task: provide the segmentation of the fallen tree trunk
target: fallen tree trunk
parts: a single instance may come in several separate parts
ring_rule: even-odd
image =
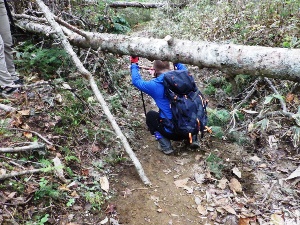
[[[48,8],[43,2],[42,0],[35,0],[44,13],[46,18],[53,28],[55,33],[61,42],[67,53],[70,55],[73,62],[82,76],[83,76],[88,80],[93,91],[103,110],[115,131],[117,136],[121,141],[127,153],[133,162],[142,181],[147,185],[151,184],[149,180],[145,174],[143,169],[140,163],[135,154],[131,148],[125,136],[116,122],[115,119],[111,113],[104,98],[100,92],[94,79],[91,73],[87,70],[85,68],[73,50],[70,44],[64,34],[60,26],[56,23],[52,14]]]
[[[158,8],[167,7],[178,8],[182,8],[187,5],[186,4],[186,3],[179,4],[169,3],[171,4],[161,3],[149,3],[131,2],[113,2],[108,4],[108,6],[112,8],[122,8],[133,7],[149,9],[150,8]]]
[[[85,48],[91,47],[96,50],[100,48],[101,50],[122,55],[135,55],[153,60],[158,59],[184,63],[201,67],[214,68],[231,75],[245,74],[255,76],[262,76],[279,79],[288,80],[300,82],[300,49],[273,48],[269,47],[236,45],[234,44],[221,44],[202,41],[192,41],[169,38],[163,39],[158,39],[139,37],[134,37],[123,35],[84,32],[90,37],[87,39],[76,33],[64,30],[67,33],[69,41],[74,45]],[[27,21],[17,21],[18,25],[29,32],[33,32],[48,35],[53,32],[49,26]]]

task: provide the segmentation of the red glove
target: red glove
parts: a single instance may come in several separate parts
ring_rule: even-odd
[[[130,62],[133,63],[138,63],[139,59],[139,57],[134,56],[130,56]]]

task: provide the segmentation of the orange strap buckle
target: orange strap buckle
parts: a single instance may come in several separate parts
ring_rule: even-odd
[[[208,131],[211,135],[212,133],[212,129],[210,127],[206,126],[205,126],[207,133]]]
[[[189,139],[190,145],[192,142],[192,135],[193,134],[189,133]]]

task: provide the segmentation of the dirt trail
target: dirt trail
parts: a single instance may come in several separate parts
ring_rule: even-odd
[[[138,176],[133,166],[127,167],[120,173],[118,178],[119,182],[113,185],[119,194],[116,200],[119,220],[120,224],[132,224],[130,225],[150,224],[210,224],[209,219],[201,216],[197,209],[196,199],[202,200],[206,198],[205,195],[207,185],[199,185],[195,179],[195,173],[200,174],[204,173],[204,159],[215,146],[206,147],[203,143],[200,151],[191,151],[185,147],[175,146],[182,143],[173,143],[176,149],[181,151],[173,156],[169,156],[165,155],[157,149],[157,142],[146,130],[142,140],[137,140],[141,143],[145,143],[143,147],[135,152],[136,153],[144,168],[146,174],[152,183],[152,187],[145,187]],[[188,178],[187,183],[178,188],[173,181],[183,180]],[[233,148],[233,145],[224,145],[224,151],[228,148]]]
[[[286,176],[288,171],[293,171],[297,161],[287,161],[286,156],[277,157],[276,162],[274,157],[271,161],[263,161],[255,154],[246,152],[243,148],[237,145],[223,141],[210,139],[209,146],[203,144],[208,142],[209,137],[202,141],[201,151],[190,151],[186,148],[178,146],[178,142],[174,144],[176,149],[181,149],[177,156],[166,156],[157,149],[157,142],[145,131],[137,142],[144,143],[136,153],[142,164],[146,174],[152,183],[152,187],[145,187],[138,176],[134,166],[125,166],[116,179],[119,181],[112,186],[118,193],[115,201],[117,209],[117,215],[120,224],[140,225],[145,224],[161,225],[178,224],[184,225],[195,224],[224,224],[233,225],[247,221],[252,224],[272,224],[272,218],[285,217],[286,224],[295,225],[300,222],[294,217],[299,211],[299,201],[295,196],[289,183],[281,184],[274,182]],[[207,165],[207,158],[211,152],[223,159],[222,178],[228,180],[222,184],[221,179],[217,179],[208,171],[213,169]],[[242,192],[234,191],[236,187],[232,183],[232,178],[237,179],[242,188]],[[241,174],[240,179],[233,172],[235,167]],[[181,182],[181,186],[174,183],[176,181]],[[292,192],[283,192],[288,189]],[[289,203],[284,199],[289,198]],[[280,172],[280,168],[286,172]],[[188,181],[184,182],[187,177]],[[289,214],[285,214],[288,210]]]
[[[138,177],[134,167],[126,168],[120,175],[118,184],[116,188],[120,194],[117,200],[117,210],[120,214],[120,223],[125,224],[197,224],[200,219],[195,205],[194,194],[187,194],[187,190],[181,188],[177,188],[174,183],[175,180],[189,178],[193,184],[193,168],[198,162],[194,157],[202,153],[190,152],[177,156],[168,156],[157,150],[157,143],[151,135],[145,133],[145,139],[141,140],[142,143],[146,143],[145,149],[141,149],[136,152],[144,168],[146,174],[152,183],[152,187],[145,187]],[[127,190],[128,193],[121,192]]]

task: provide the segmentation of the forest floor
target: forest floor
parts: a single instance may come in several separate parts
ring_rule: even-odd
[[[71,150],[80,160],[71,166],[73,173],[77,174],[79,178],[70,183],[65,184],[58,179],[48,175],[31,175],[25,180],[15,177],[5,180],[1,185],[0,223],[7,224],[56,224],[65,225],[98,224],[118,224],[139,225],[143,224],[162,225],[178,224],[182,225],[201,224],[251,225],[256,224],[293,225],[300,224],[300,218],[299,197],[300,193],[299,172],[299,155],[295,150],[277,141],[280,137],[275,135],[267,137],[263,145],[256,146],[254,136],[252,145],[245,147],[207,134],[201,141],[201,148],[197,151],[192,151],[182,142],[172,142],[177,154],[168,156],[158,150],[157,143],[147,130],[145,123],[134,131],[135,135],[129,139],[133,149],[152,185],[148,187],[144,185],[130,160],[122,161],[111,166],[97,167],[95,162],[100,163],[107,155],[108,148],[93,148],[89,143],[81,144],[80,140],[71,141],[78,144]],[[53,95],[51,87],[46,85],[31,91],[27,89],[21,94],[16,94],[15,99],[7,100],[1,99],[1,102],[21,109],[15,113],[8,113],[0,111],[1,120],[9,119],[9,126],[32,130],[51,141],[67,139],[68,134],[59,135],[53,133],[51,127],[56,126],[58,121],[53,122],[55,116],[51,116],[51,108],[45,108],[45,100]],[[104,174],[108,179],[110,188],[106,190],[106,198],[101,210],[90,209],[92,204],[78,194],[84,188],[99,188],[99,183],[94,183]],[[49,181],[58,184],[60,190],[66,193],[65,197],[75,201],[66,204],[60,199],[51,199],[43,192],[44,198],[34,200],[33,196],[37,191],[41,191],[41,180],[43,176]],[[24,170],[32,168],[34,164],[31,160],[25,163],[15,160],[15,155],[1,154],[0,175],[4,175],[11,170]],[[29,133],[18,129],[14,131],[14,135],[7,135],[4,128],[1,132],[1,147],[14,146],[15,139],[23,137],[32,138]],[[144,121],[144,112],[141,100],[133,98],[128,101],[133,118]],[[44,220],[40,216],[39,223],[31,222],[35,213],[44,212],[50,215]],[[54,149],[48,149],[48,158],[58,157],[63,159],[62,153]],[[156,108],[152,101],[147,95],[145,99],[147,110]],[[213,99],[209,99],[211,108],[216,107]],[[36,114],[30,115],[29,108],[36,110]],[[196,70],[195,77],[201,77],[200,72]],[[140,94],[137,90],[133,96]],[[285,179],[292,175],[292,179]],[[46,199],[50,203],[45,205]],[[128,158],[125,152],[123,157]],[[22,183],[23,187],[19,188]]]
[[[271,141],[263,146],[258,147],[254,145],[247,148],[225,140],[221,140],[207,134],[201,141],[201,148],[197,151],[192,151],[182,142],[172,142],[177,154],[169,156],[163,154],[157,147],[157,143],[147,130],[147,126],[143,125],[135,130],[135,140],[130,139],[134,151],[152,185],[146,187],[141,180],[133,164],[128,160],[116,164],[110,168],[105,168],[109,183],[109,191],[111,197],[106,200],[101,211],[90,211],[91,205],[79,198],[71,207],[65,207],[58,202],[42,209],[51,212],[51,217],[46,224],[120,224],[139,225],[144,224],[163,225],[178,224],[182,225],[195,224],[225,224],[230,225],[237,224],[241,225],[256,224],[300,224],[299,197],[300,193],[299,174],[299,155],[293,150]],[[40,209],[30,197],[38,189],[37,182],[31,184],[28,180],[23,196],[3,183],[1,193],[2,208],[0,212],[2,224],[31,224],[17,222],[18,213],[30,214]],[[8,114],[1,110],[1,119],[10,118],[10,125],[29,124],[31,130],[38,132],[50,140],[58,138],[48,130],[51,123],[49,119],[49,112],[45,111],[35,116],[18,117],[14,114]],[[106,149],[95,149],[95,153],[85,150],[91,146],[75,146],[74,150],[81,162],[72,166],[73,172],[96,178],[92,174],[97,172],[94,164],[106,156]],[[131,105],[133,117],[144,120],[142,102],[132,99]],[[24,92],[10,102],[10,106],[17,106],[25,101],[23,96],[30,96],[30,92]],[[1,157],[1,175],[7,172],[7,163],[12,163],[3,153]],[[2,131],[1,147],[7,147],[13,144],[14,135],[7,139]],[[156,109],[153,101],[146,95],[145,100],[147,108]],[[27,104],[36,107],[43,103],[26,97]],[[47,93],[44,86],[37,99],[48,98],[42,94]],[[54,149],[49,156],[60,156]],[[60,188],[70,191],[64,184],[60,183]],[[92,184],[94,179],[88,179],[85,183]],[[25,168],[27,164],[21,164],[14,164]],[[294,179],[286,180],[293,173]],[[210,107],[214,107],[213,98]]]
[[[149,133],[145,126],[139,130],[139,139],[135,140],[138,147],[135,152],[141,162],[146,174],[152,183],[152,187],[145,187],[138,176],[134,166],[123,166],[114,179],[112,186],[118,194],[115,200],[117,216],[119,224],[154,224],[178,224],[182,225],[193,224],[223,224],[232,225],[237,224],[241,225],[256,224],[300,224],[299,192],[300,188],[299,180],[284,180],[299,167],[299,154],[292,150],[271,142],[257,148],[253,140],[253,146],[244,147],[234,143],[207,135],[201,140],[201,148],[194,152],[182,142],[172,142],[177,152],[172,156],[165,155],[158,150],[156,141]],[[143,114],[142,104],[138,102],[139,114]],[[214,107],[214,99],[210,99],[210,107]]]

